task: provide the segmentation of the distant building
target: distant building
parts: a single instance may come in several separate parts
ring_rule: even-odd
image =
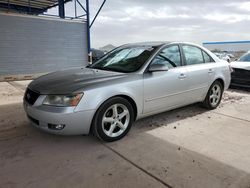
[[[91,51],[92,49],[92,62],[94,62],[98,60],[103,56],[106,54],[102,51],[97,49],[92,48]]]
[[[106,53],[114,49],[115,48],[117,48],[111,44],[107,44],[109,45],[104,46],[98,49]]]
[[[212,51],[219,51],[236,52],[240,52],[245,51],[245,52],[250,50],[250,41],[229,41],[225,42],[205,42],[204,41],[203,46]]]

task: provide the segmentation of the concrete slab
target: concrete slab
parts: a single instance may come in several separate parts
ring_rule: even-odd
[[[0,141],[6,139],[19,137],[25,135],[28,128],[29,128],[27,125],[27,121],[25,113],[24,114],[22,103],[18,102],[20,103],[13,103],[6,105],[0,105]]]
[[[39,188],[48,187],[54,188],[59,187],[127,187],[166,187],[154,179],[129,163],[105,147],[98,141],[91,137],[62,137],[41,133],[31,129],[25,137],[0,142],[0,169],[0,187],[35,187]]]
[[[226,92],[224,96],[224,101],[223,99],[222,104],[219,108],[214,111],[220,113],[218,114],[223,114],[228,116],[232,116],[236,118],[242,119],[250,121],[250,116],[249,112],[250,108],[249,109],[250,103],[250,99],[249,94],[250,92],[240,92],[242,91],[235,92],[234,90],[230,90],[230,94],[229,92]]]
[[[28,84],[33,80],[23,80],[21,81],[14,81],[14,82],[24,86],[28,86]]]
[[[0,105],[2,105],[14,103],[20,102],[22,99],[23,91],[16,88],[7,82],[0,82]]]
[[[241,170],[245,172],[250,173],[250,141],[250,122],[232,119],[232,118],[219,115],[215,115],[209,113],[211,118],[209,121],[199,115],[195,117],[199,118],[198,121],[193,118],[189,118],[172,124],[168,127],[162,127],[148,132],[146,133],[167,141],[181,147],[198,153],[225,164]],[[173,130],[173,126],[176,126],[177,128]]]
[[[16,87],[22,90],[25,90],[26,88],[32,80],[25,80],[23,81],[18,81],[8,82],[10,83]]]
[[[148,134],[139,134],[137,138],[128,137],[118,143],[109,144],[109,147],[118,152],[126,158],[167,183],[172,187],[202,187],[207,188],[240,187],[247,187],[250,183],[250,175],[244,171],[238,169],[230,166],[215,159],[212,159],[200,153],[189,150],[184,147],[172,143]]]
[[[130,187],[216,187],[249,187],[250,183],[250,144],[250,125],[248,113],[250,109],[249,101],[250,97],[248,93],[236,93],[231,91],[227,92],[219,109],[212,111],[207,111],[197,105],[193,105],[140,120],[135,125],[130,132],[123,140],[113,143],[102,143],[91,136],[85,136],[67,137],[50,135],[30,127],[23,111],[22,104],[23,89],[28,83],[17,83],[23,86],[14,84],[10,85],[6,83],[0,86],[0,93],[4,91],[12,96],[8,102],[4,101],[8,96],[1,97],[0,106],[0,187]]]
[[[180,109],[165,113],[139,121],[134,129],[137,129],[137,131],[132,130],[129,136],[119,142],[109,144],[107,145],[122,155],[153,174],[159,177],[170,185],[174,187],[247,187],[250,183],[250,122],[243,120],[235,119],[235,118],[217,114],[212,111],[204,111],[201,114],[198,106],[188,106],[190,107]],[[226,110],[229,103],[224,105],[223,109]]]

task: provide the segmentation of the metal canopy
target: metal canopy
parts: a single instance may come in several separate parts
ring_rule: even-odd
[[[90,12],[89,7],[90,3],[88,2],[91,0],[82,0],[86,3],[85,6],[80,2],[81,0],[0,0],[0,10],[8,11],[13,12],[11,11],[30,14],[49,16],[54,16],[62,18],[73,19],[84,19],[84,17],[87,24],[87,38],[88,48],[89,62],[91,62],[91,44],[90,29],[94,23],[99,14],[103,7],[106,2],[106,0],[102,0],[102,4],[101,5],[97,11],[92,21],[90,19]],[[65,16],[65,9],[64,4],[70,1],[74,1],[75,15],[74,17],[69,17]],[[58,11],[59,15],[52,15],[47,14],[43,13],[45,12],[49,9],[58,6]],[[83,14],[79,15],[77,13],[77,6],[80,6],[83,11]]]
[[[58,0],[0,0],[0,8],[1,8],[5,10],[12,10],[20,12],[28,12],[34,14],[39,14],[44,12],[48,9],[53,7],[58,6]],[[71,0],[64,0],[63,2],[65,3]]]

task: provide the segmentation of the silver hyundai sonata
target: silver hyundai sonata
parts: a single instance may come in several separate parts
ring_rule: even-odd
[[[122,138],[127,134],[135,120],[144,117],[190,104],[200,102],[208,109],[215,109],[220,103],[223,91],[228,88],[230,81],[230,68],[227,62],[220,60],[212,53],[203,47],[189,43],[170,42],[168,43],[141,43],[124,45],[112,51],[93,64],[86,67],[73,68],[48,74],[37,79],[30,83],[25,93],[24,100],[24,108],[31,123],[38,128],[51,133],[69,135],[76,135],[87,134],[91,132],[99,138],[105,141],[114,141]]]

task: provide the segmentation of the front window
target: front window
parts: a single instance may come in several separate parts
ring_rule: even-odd
[[[250,53],[248,53],[240,57],[238,61],[249,62],[250,62]]]
[[[160,64],[168,66],[169,70],[170,68],[174,68],[180,66],[181,66],[181,58],[179,48],[177,45],[172,45],[174,46],[167,47],[160,52],[154,59],[152,62],[152,64]]]
[[[112,71],[128,73],[130,72],[134,72],[140,69],[143,65],[149,58],[154,52],[156,49],[156,47],[148,46],[134,46],[132,47],[125,47],[119,48],[109,53],[101,59],[89,67],[90,68],[105,70]]]

